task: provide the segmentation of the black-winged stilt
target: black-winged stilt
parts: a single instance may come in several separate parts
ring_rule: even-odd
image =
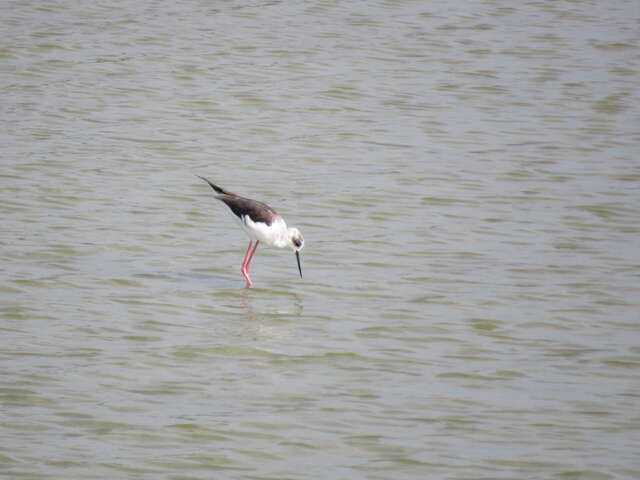
[[[231,210],[250,240],[248,248],[242,264],[241,271],[246,281],[246,289],[253,286],[249,273],[249,265],[260,242],[272,247],[283,248],[289,247],[294,250],[300,275],[302,277],[299,252],[304,246],[303,236],[297,228],[287,226],[283,218],[272,208],[264,203],[240,196],[218,186],[201,176],[197,175],[211,186],[216,193],[215,198],[225,203]]]

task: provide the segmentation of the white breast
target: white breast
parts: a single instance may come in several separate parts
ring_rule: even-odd
[[[287,246],[287,227],[285,222],[281,217],[277,217],[270,225],[260,222],[255,222],[247,215],[243,215],[240,221],[241,226],[251,240],[257,240],[271,247],[283,248]]]

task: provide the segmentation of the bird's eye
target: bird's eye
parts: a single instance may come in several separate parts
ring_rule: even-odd
[[[293,240],[293,242],[296,247],[300,247],[301,243],[301,241],[297,238]]]

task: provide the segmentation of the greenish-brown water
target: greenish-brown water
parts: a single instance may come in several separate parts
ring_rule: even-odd
[[[640,217],[638,5],[634,2],[451,2],[441,5],[415,1],[351,2],[26,2],[5,3],[0,26],[4,43],[0,50],[0,213],[4,222],[0,232],[0,477],[7,478],[471,479],[631,479],[640,477],[640,419]],[[255,289],[245,290],[239,270],[247,239],[196,174],[204,175],[239,193],[268,202],[305,235],[302,281],[291,252],[259,248],[251,266]]]

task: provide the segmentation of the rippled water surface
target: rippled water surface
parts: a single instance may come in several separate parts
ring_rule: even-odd
[[[15,479],[214,479],[640,479],[640,62],[639,5],[636,1],[474,2],[372,1],[27,1],[4,1],[0,21],[0,216],[0,477]],[[204,175],[232,190],[270,203],[306,236],[301,281],[292,252],[259,248],[251,268],[255,289],[246,290],[239,269],[247,241],[224,206],[195,174]]]

